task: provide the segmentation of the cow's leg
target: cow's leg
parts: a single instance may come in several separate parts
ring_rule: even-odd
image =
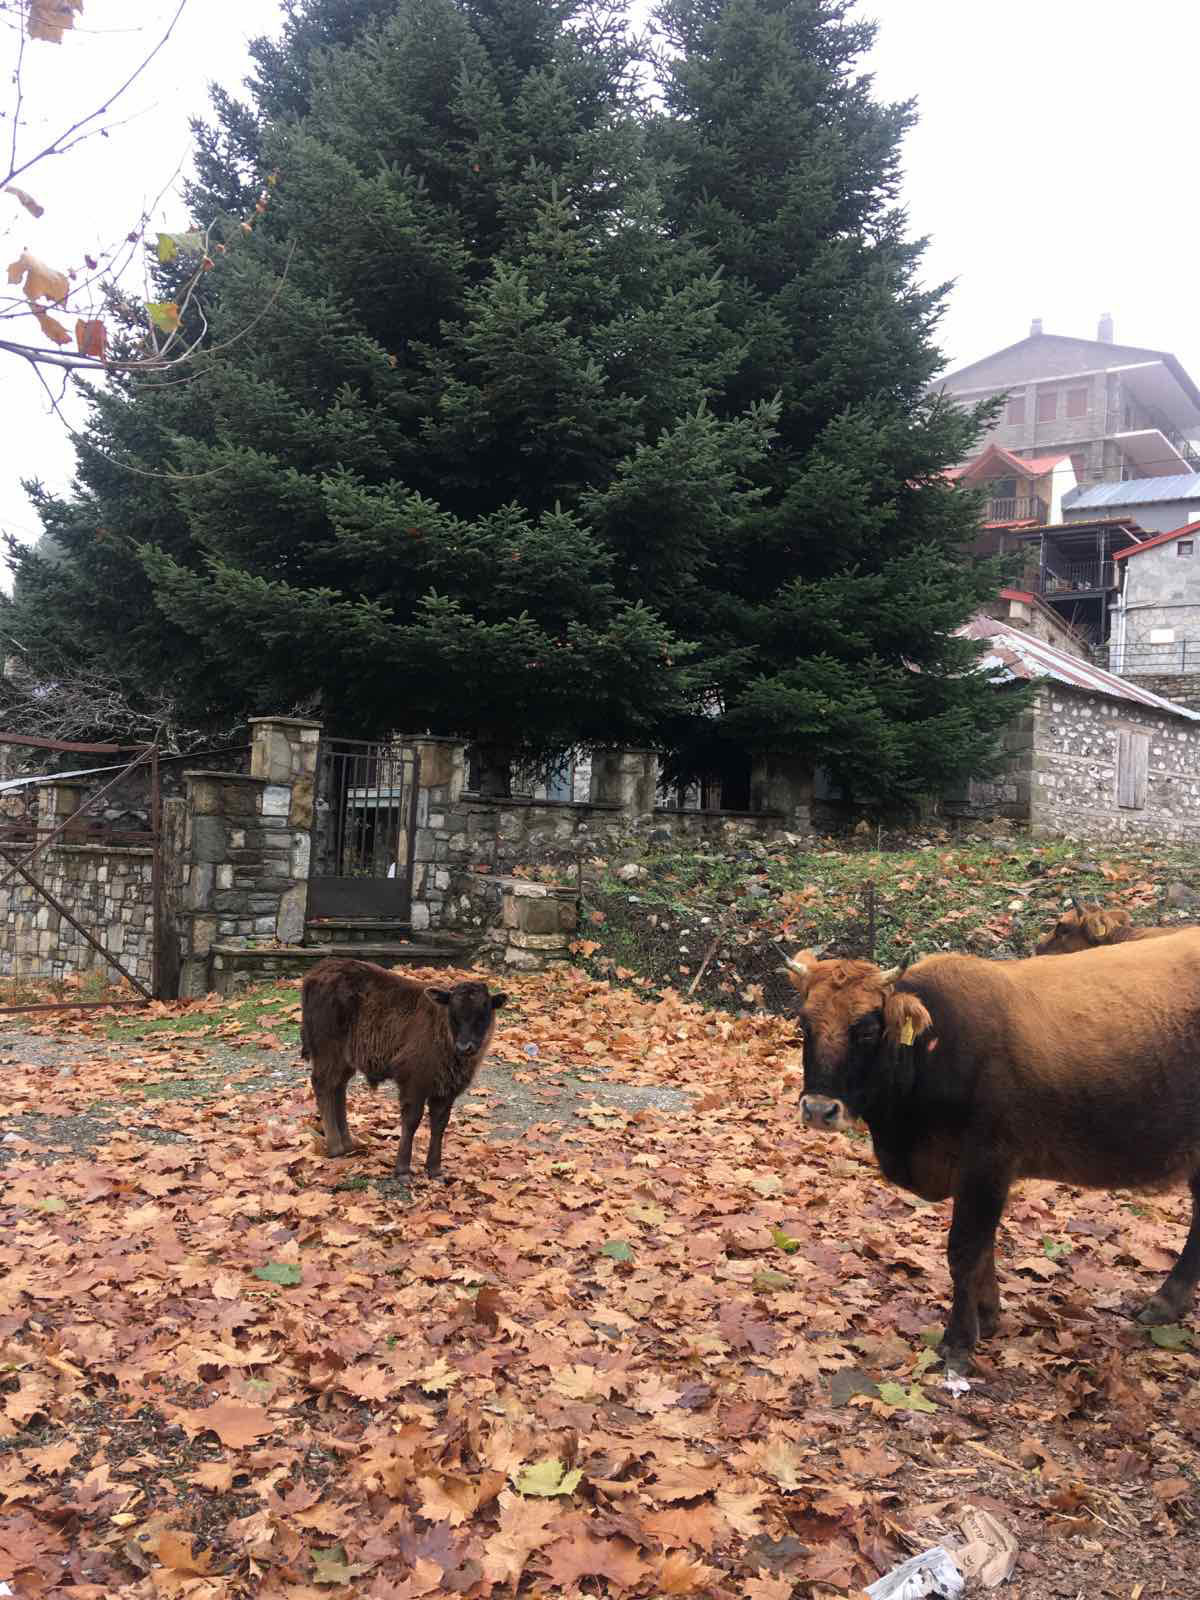
[[[429,1105],[431,1135],[426,1164],[426,1172],[429,1177],[440,1176],[443,1137],[449,1120],[455,1097],[446,1098],[431,1099]]]
[[[411,1177],[412,1150],[415,1135],[424,1114],[425,1103],[424,1096],[413,1092],[406,1094],[402,1092],[401,1106],[402,1116],[402,1136],[395,1164],[394,1175],[398,1178]]]
[[[326,1143],[327,1155],[332,1158],[352,1154],[355,1149],[346,1125],[345,1101],[347,1084],[352,1072],[346,1071],[340,1050],[320,1054],[314,1058],[311,1073],[311,1081],[321,1120]]]
[[[995,1260],[995,1240],[981,1260],[976,1279],[976,1300],[979,1323],[979,1336],[984,1339],[990,1338],[996,1331],[999,1322],[1000,1302]]]
[[[1192,1217],[1186,1241],[1177,1261],[1158,1292],[1152,1297],[1138,1316],[1138,1322],[1153,1326],[1180,1322],[1191,1310],[1200,1273],[1200,1172],[1189,1180],[1192,1197]]]
[[[1006,1203],[1009,1181],[1008,1175],[994,1170],[978,1169],[965,1172],[958,1186],[949,1236],[948,1259],[953,1287],[953,1302],[943,1341],[944,1360],[948,1369],[963,1371],[970,1365],[970,1353],[979,1338],[981,1321],[979,1297],[980,1279],[986,1262],[993,1260],[995,1233]]]

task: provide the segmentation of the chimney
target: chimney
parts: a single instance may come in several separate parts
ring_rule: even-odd
[[[1034,318],[1031,323],[1030,332],[1030,337],[1038,337],[1043,335],[1043,322],[1041,318]]]
[[[1098,326],[1097,338],[1100,342],[1113,343],[1114,339],[1114,325],[1111,313],[1106,312],[1101,316]]]

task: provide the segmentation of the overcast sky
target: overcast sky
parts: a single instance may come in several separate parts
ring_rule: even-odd
[[[886,99],[917,97],[922,119],[905,146],[906,196],[914,233],[930,235],[926,277],[955,283],[941,337],[951,368],[1021,339],[1039,315],[1047,331],[1093,337],[1100,314],[1113,313],[1117,340],[1174,351],[1200,381],[1200,330],[1195,313],[1197,226],[1190,177],[1196,165],[1192,111],[1200,46],[1200,8],[1186,0],[1144,0],[1135,8],[1115,0],[1009,0],[1001,7],[964,0],[866,0],[862,10],[881,24],[870,66]],[[0,243],[15,257],[26,244],[55,265],[75,261],[125,233],[189,155],[188,114],[204,108],[209,79],[236,86],[245,71],[247,39],[277,26],[278,0],[190,0],[175,36],[122,108],[133,122],[24,179],[48,211],[37,224],[0,195]],[[29,138],[40,128],[53,133],[118,83],[134,53],[156,39],[175,6],[162,0],[87,0],[80,28],[60,48],[38,44],[27,51]],[[31,374],[0,353],[0,527],[31,539],[38,524],[18,481],[28,474],[60,488],[69,484],[73,451]],[[170,198],[155,210],[153,226],[171,228],[187,220]]]

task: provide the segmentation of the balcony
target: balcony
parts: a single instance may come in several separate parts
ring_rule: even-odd
[[[1115,563],[1109,560],[1064,561],[1048,556],[1039,576],[1039,592],[1045,596],[1060,596],[1073,593],[1093,593],[1114,588],[1116,582]]]
[[[1023,521],[1032,521],[1043,524],[1048,521],[1049,509],[1047,503],[1038,496],[992,498],[984,502],[983,523],[1003,523]]]

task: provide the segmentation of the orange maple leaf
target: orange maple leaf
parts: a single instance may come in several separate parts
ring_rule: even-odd
[[[216,1433],[225,1446],[237,1449],[248,1447],[272,1431],[275,1423],[264,1407],[223,1400],[199,1410],[182,1410],[176,1413],[175,1418],[193,1438],[199,1432],[209,1430]]]
[[[580,1533],[573,1537],[561,1540],[546,1551],[545,1557],[547,1574],[552,1582],[569,1591],[577,1587],[583,1577],[602,1577],[622,1588],[631,1589],[641,1583],[650,1570],[648,1565],[637,1553],[634,1545],[623,1537],[598,1538],[588,1533]]]

